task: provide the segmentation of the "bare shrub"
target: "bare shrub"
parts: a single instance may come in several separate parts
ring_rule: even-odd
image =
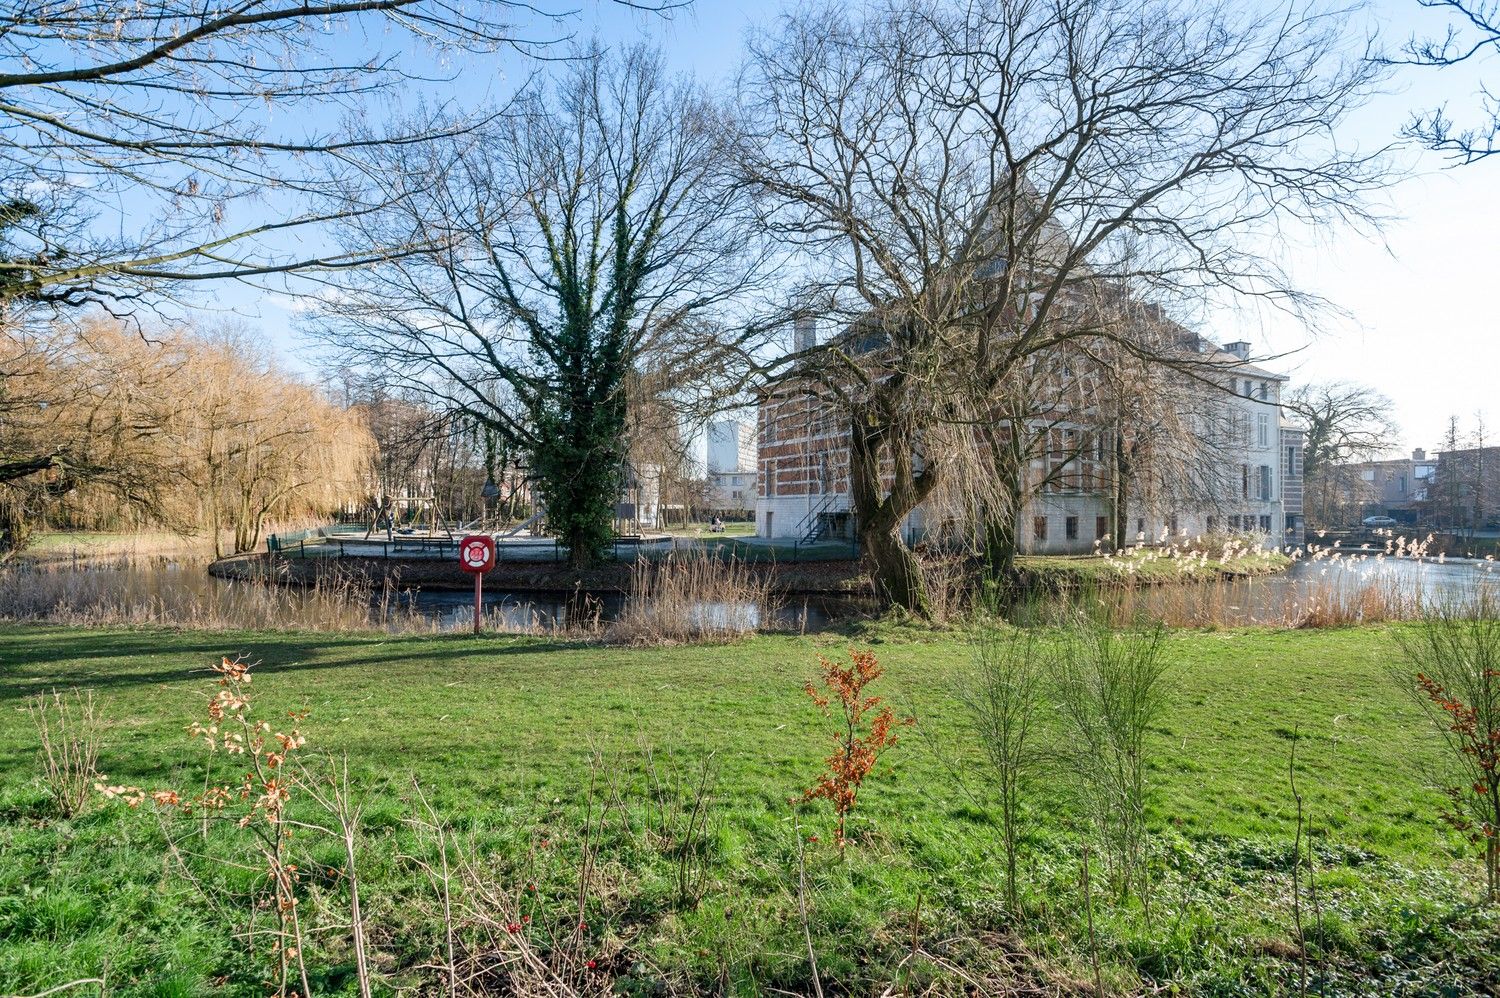
[[[64,693],[55,690],[29,698],[25,705],[39,736],[41,777],[57,811],[63,818],[71,818],[81,813],[88,802],[97,773],[97,762],[104,727],[92,691],[80,691],[76,688]]]
[[[641,748],[643,767],[646,780],[645,807],[648,836],[660,851],[673,860],[678,902],[695,905],[704,893],[707,877],[707,855],[705,846],[714,818],[717,799],[718,766],[713,752],[695,761],[679,758],[672,752],[659,752],[643,741]]]
[[[1084,621],[1067,637],[1058,660],[1057,702],[1073,736],[1068,762],[1081,803],[1102,845],[1112,886],[1123,901],[1135,890],[1144,904],[1149,904],[1149,885],[1145,861],[1147,850],[1146,810],[1149,799],[1149,732],[1162,718],[1168,701],[1164,680],[1170,665],[1164,656],[1164,628],[1160,625],[1113,628],[1104,619]]]
[[[954,679],[950,691],[966,712],[970,739],[983,753],[988,775],[981,788],[965,787],[977,800],[994,806],[998,812],[1006,861],[1006,902],[1014,912],[1018,902],[1017,872],[1019,847],[1026,819],[1026,797],[1045,755],[1036,747],[1035,723],[1044,702],[1046,676],[1051,668],[1050,658],[1032,631],[1001,632],[993,629],[982,631],[973,644],[973,668]]]
[[[694,549],[683,552],[673,552],[660,559],[639,558],[632,568],[631,593],[619,618],[606,631],[606,640],[642,645],[734,640],[757,630],[775,607],[771,577],[736,558],[721,558],[710,552]]]
[[[624,945],[598,925],[590,926],[590,911],[602,911],[608,891],[600,872],[599,838],[611,804],[603,789],[608,780],[601,754],[592,758],[584,818],[571,845],[571,870],[564,857],[564,844],[550,832],[534,834],[528,852],[519,865],[487,853],[448,826],[417,783],[413,784],[417,812],[409,821],[425,847],[423,856],[408,857],[426,874],[437,904],[426,913],[444,929],[441,951],[425,968],[441,973],[447,995],[502,994],[531,998],[602,996],[613,994],[613,958]],[[418,907],[432,908],[431,902],[418,899]]]
[[[1393,672],[1394,680],[1414,698],[1446,748],[1443,762],[1429,777],[1447,799],[1441,817],[1483,851],[1487,900],[1500,903],[1500,596],[1485,588],[1465,600],[1452,599],[1433,604],[1413,629],[1397,633],[1404,660]]]

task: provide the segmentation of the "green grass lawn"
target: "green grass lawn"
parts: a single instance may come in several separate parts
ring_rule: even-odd
[[[755,536],[756,524],[751,521],[725,521],[722,525],[722,530],[714,533],[708,523],[694,523],[686,528],[671,526],[663,528],[669,533],[679,536],[699,537],[703,538]]]
[[[201,713],[209,663],[240,652],[255,659],[258,716],[305,710],[309,750],[346,754],[367,814],[362,892],[380,966],[390,985],[417,986],[437,941],[424,880],[403,857],[414,852],[409,781],[417,777],[441,814],[502,868],[523,878],[538,835],[555,838],[562,855],[577,841],[593,752],[601,752],[625,789],[602,851],[612,887],[590,925],[623,993],[812,991],[797,910],[790,799],[812,784],[827,751],[826,730],[802,689],[820,654],[842,655],[848,637],[760,637],[732,646],[637,649],[552,644],[540,639],[94,630],[12,625],[0,634],[0,993],[26,993],[106,971],[116,994],[263,994],[263,967],[234,943],[235,917],[206,902],[166,857],[162,828],[147,814],[104,803],[72,822],[52,817],[35,776],[36,743],[22,698],[53,686],[92,687],[111,723],[101,765],[111,781],[152,787],[200,784],[202,754],[183,731]],[[1422,784],[1422,769],[1440,758],[1434,741],[1384,672],[1397,650],[1387,629],[1171,633],[1171,711],[1153,737],[1157,890],[1152,911],[1096,897],[1093,910],[1104,977],[1122,990],[1150,980],[1205,994],[1295,993],[1289,851],[1296,825],[1286,769],[1296,731],[1299,784],[1318,848],[1321,921],[1316,952],[1337,993],[1478,993],[1497,986],[1494,916],[1471,906],[1477,865],[1467,847],[1435,819],[1439,798]],[[860,797],[856,843],[843,863],[832,850],[830,816],[808,804],[800,812],[804,830],[820,837],[808,854],[810,926],[828,991],[876,995],[895,978],[914,931],[982,969],[1002,939],[1025,947],[1052,980],[1093,980],[1077,877],[1082,835],[1061,773],[1039,786],[1031,812],[1038,825],[1027,846],[1023,913],[1000,906],[1001,853],[996,827],[956,784],[947,762],[972,747],[946,685],[970,655],[961,635],[879,632],[863,636],[887,668],[884,691],[919,720]],[[714,759],[718,772],[700,898],[683,903],[676,892],[676,859],[648,845],[641,759],[646,744],[661,758]],[[319,993],[351,992],[348,952],[330,939],[314,952]],[[245,879],[195,858],[195,875],[228,891]],[[562,900],[572,889],[560,871],[540,892]]]

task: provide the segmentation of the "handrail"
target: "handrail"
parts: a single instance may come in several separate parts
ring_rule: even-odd
[[[808,512],[798,524],[794,533],[809,542],[815,539],[814,533],[821,533],[821,517],[825,514],[832,511],[837,499],[843,494],[829,491],[823,493],[822,499],[814,506]]]

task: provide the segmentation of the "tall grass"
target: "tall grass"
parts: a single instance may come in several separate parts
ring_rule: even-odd
[[[638,558],[632,569],[631,591],[621,615],[606,629],[607,640],[636,644],[662,644],[735,639],[757,630],[776,612],[771,573],[752,571],[747,563],[734,557],[725,559],[699,549],[676,551],[661,559]]]
[[[284,586],[273,570],[245,580],[219,582],[205,575],[192,577],[199,584],[162,583],[158,576],[134,574],[127,569],[107,566],[81,571],[51,567],[15,566],[0,572],[0,619],[42,621],[78,626],[168,626],[198,630],[247,629],[349,631],[412,631],[437,629],[434,622],[417,611],[410,598],[388,581],[378,589],[360,574],[336,569],[319,573],[309,586]],[[197,566],[183,566],[182,573],[197,573]]]
[[[292,584],[283,563],[268,561],[247,577],[216,581],[195,565],[143,573],[117,565],[14,565],[0,569],[0,620],[49,622],[75,626],[166,626],[195,630],[309,630],[338,632],[433,633],[471,628],[473,611],[460,605],[442,617],[422,612],[413,589],[403,589],[396,577],[377,581],[336,561],[321,562],[310,583]],[[656,560],[641,559],[632,570],[632,590],[618,619],[606,622],[603,602],[583,592],[569,602],[561,615],[537,609],[525,614],[513,606],[485,606],[482,624],[486,631],[639,644],[662,644],[730,640],[763,628],[779,608],[768,576],[735,559],[724,560],[702,552],[690,552]]]
[[[1290,552],[1293,565],[1301,565],[1295,576],[1251,574],[1209,582],[1191,581],[1193,565],[1235,565],[1257,556],[1252,549],[1225,542],[1223,548],[1204,543],[1131,551],[1128,556],[1100,556],[1121,578],[1115,585],[1110,575],[1054,582],[1043,595],[1033,592],[1013,602],[1005,614],[1016,623],[1065,623],[1069,614],[1079,608],[1106,615],[1118,627],[1144,618],[1178,628],[1253,626],[1316,628],[1419,619],[1430,609],[1435,591],[1422,576],[1430,567],[1450,564],[1445,556],[1429,554],[1427,539],[1387,536],[1383,546],[1367,545],[1355,549],[1317,545]],[[1483,560],[1461,570],[1473,573],[1473,589],[1500,586],[1500,570],[1493,560]],[[1155,584],[1132,584],[1135,578]]]

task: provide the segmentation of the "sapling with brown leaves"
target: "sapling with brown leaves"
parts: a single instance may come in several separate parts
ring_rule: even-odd
[[[827,799],[833,807],[836,819],[835,841],[842,855],[847,843],[847,819],[854,810],[863,781],[873,772],[881,756],[898,743],[897,728],[914,724],[913,717],[899,718],[881,696],[865,696],[865,689],[884,674],[873,652],[851,650],[849,667],[820,657],[820,667],[823,692],[811,682],[805,684],[804,690],[825,716],[834,720],[836,729],[831,733],[836,749],[827,759],[827,768],[813,787],[805,792],[802,800]]]

